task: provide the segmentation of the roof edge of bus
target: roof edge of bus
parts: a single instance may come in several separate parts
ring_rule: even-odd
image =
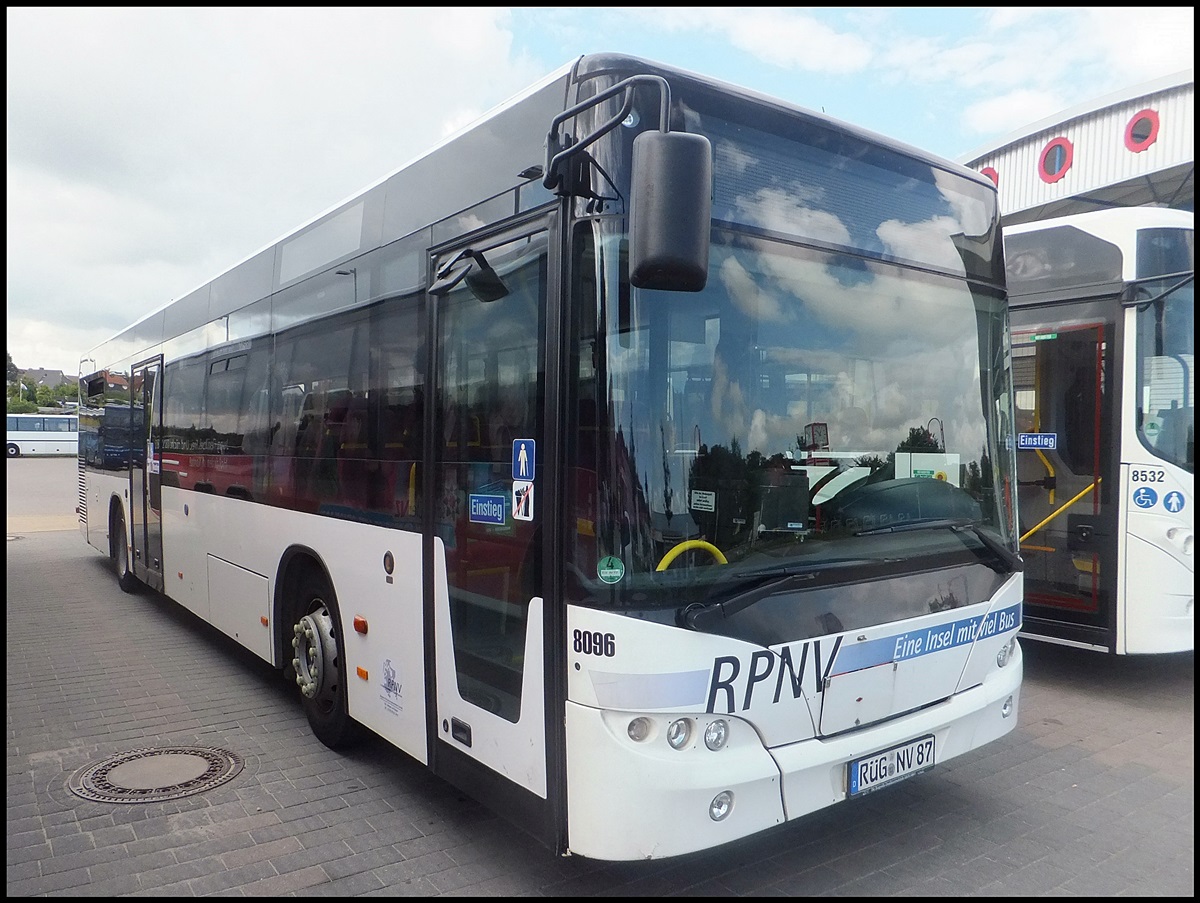
[[[911,158],[969,179],[994,190],[996,185],[989,179],[956,159],[932,152],[883,132],[870,128],[810,106],[736,82],[717,77],[703,72],[645,57],[617,52],[589,53],[580,58],[580,64],[589,61],[624,61],[673,73],[701,84],[739,94],[748,99],[803,115],[825,125],[882,146],[886,146]]]

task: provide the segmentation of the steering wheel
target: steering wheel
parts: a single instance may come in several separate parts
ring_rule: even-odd
[[[718,562],[723,565],[728,563],[727,559],[720,549],[711,543],[704,540],[686,540],[679,543],[666,553],[656,567],[656,571],[664,571],[677,556],[690,549],[702,549],[710,554]]]

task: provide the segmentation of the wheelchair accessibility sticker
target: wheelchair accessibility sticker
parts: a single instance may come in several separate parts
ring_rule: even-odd
[[[1133,493],[1133,501],[1139,508],[1146,509],[1152,508],[1158,502],[1158,495],[1152,488],[1145,486],[1138,486]]]

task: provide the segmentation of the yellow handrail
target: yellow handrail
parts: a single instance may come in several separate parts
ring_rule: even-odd
[[[1086,487],[1073,498],[1034,527],[1020,537],[1020,542],[1022,542],[1064,512],[1072,505],[1097,486],[1103,479],[1098,477],[1093,483]]]
[[[662,571],[681,553],[690,549],[703,549],[713,556],[719,563],[724,565],[728,563],[726,556],[713,544],[704,540],[686,540],[679,543],[666,553],[655,570]]]

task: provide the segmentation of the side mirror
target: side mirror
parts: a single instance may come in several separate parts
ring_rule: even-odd
[[[490,265],[482,253],[467,247],[449,261],[438,268],[434,282],[428,289],[429,294],[436,296],[445,295],[465,278],[467,286],[481,302],[492,302],[508,295],[509,291],[501,278]],[[454,268],[467,258],[467,263],[456,270]]]
[[[707,281],[711,223],[713,156],[710,143],[704,136],[681,132],[646,131],[637,136],[633,142],[630,211],[630,283],[639,288],[695,292],[703,290]]]

